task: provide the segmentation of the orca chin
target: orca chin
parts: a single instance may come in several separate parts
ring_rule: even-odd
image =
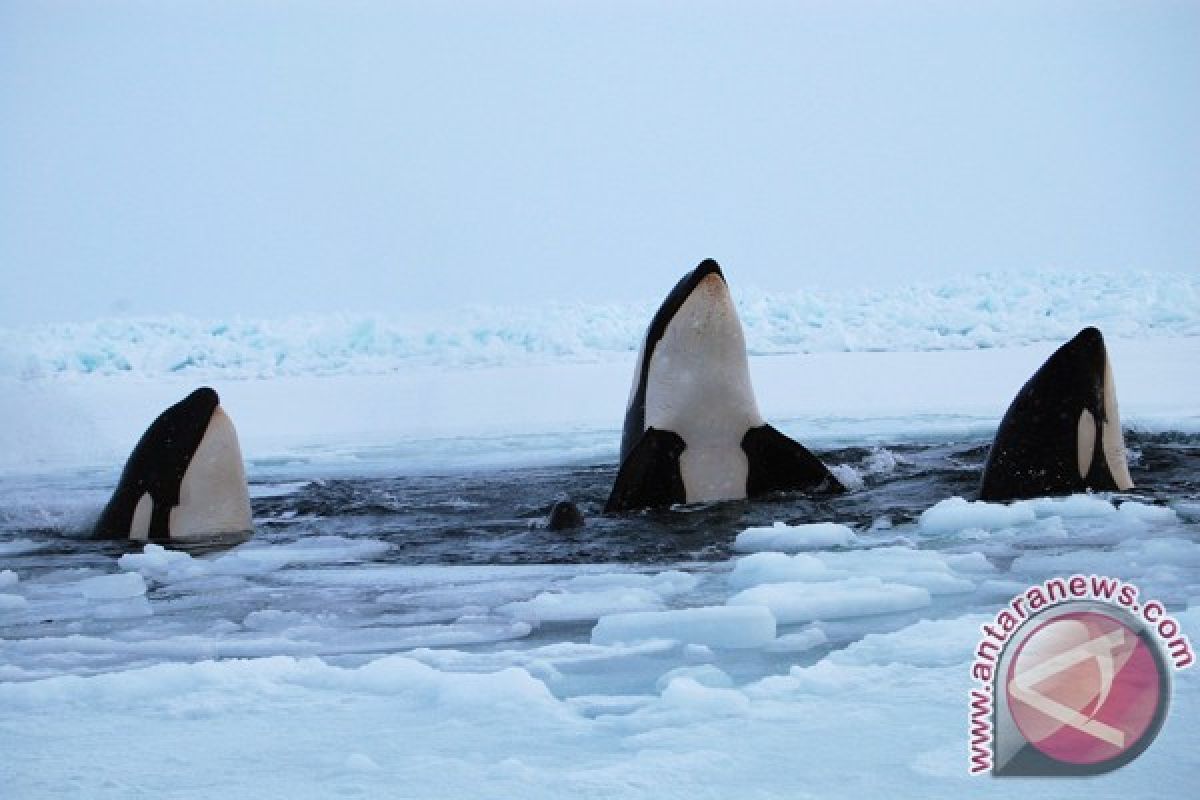
[[[666,298],[650,322],[638,359],[626,412],[621,448],[621,464],[605,512],[745,498],[779,490],[844,491],[840,483],[809,450],[764,422],[752,389],[743,331],[725,277],[716,261],[707,259],[682,278]]]
[[[247,483],[240,448],[232,421],[220,406],[216,391],[204,386],[158,416],[141,437],[127,461],[115,492],[97,521],[93,532],[100,537],[158,542],[212,540],[247,537],[253,532]]]
[[[999,424],[982,476],[980,499],[993,502],[1049,495],[1068,494],[1087,490],[1122,491],[1133,488],[1126,459],[1112,370],[1102,333],[1089,326],[1053,353],[1018,393]]]

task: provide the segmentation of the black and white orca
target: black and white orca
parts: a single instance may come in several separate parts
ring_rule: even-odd
[[[705,260],[676,285],[652,319],[640,352],[625,417],[619,472],[605,508],[607,512],[750,497],[777,490],[844,491],[840,483],[810,451],[764,422],[753,394],[742,327],[724,277],[716,261]]]
[[[1093,490],[1128,490],[1134,486],[1127,465],[1113,376],[1102,334],[1095,327],[1088,327],[1057,350],[1021,389],[1003,417],[989,453],[982,479],[980,498],[989,502]]]
[[[143,434],[128,459],[115,491],[93,530],[97,536],[159,542],[251,533],[251,514],[246,477],[237,435],[229,416],[222,410],[217,393],[210,388],[200,388],[162,413]]]

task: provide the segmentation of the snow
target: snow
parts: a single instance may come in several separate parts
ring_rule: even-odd
[[[525,669],[512,667],[480,673],[442,671],[405,656],[384,656],[359,666],[339,667],[314,658],[279,657],[160,665],[86,678],[68,676],[0,684],[0,720],[22,719],[22,733],[5,738],[7,764],[18,765],[7,786],[17,796],[48,796],[73,787],[90,796],[213,794],[255,785],[262,797],[385,796],[401,788],[411,796],[473,797],[486,785],[488,794],[541,798],[569,794],[643,797],[747,796],[784,797],[807,796],[1011,796],[1006,782],[968,778],[963,767],[966,671],[981,615],[964,615],[935,623],[917,622],[810,665],[795,665],[769,677],[726,685],[717,669],[661,673],[642,694],[564,702]],[[1156,743],[1133,765],[1087,782],[1099,796],[1140,795],[1149,780],[1157,792],[1186,793],[1195,777],[1190,720],[1200,711],[1200,681],[1195,670],[1177,674],[1170,718]],[[1031,799],[1062,796],[1061,782],[1025,782],[1020,792]],[[137,767],[130,768],[127,739],[113,723],[137,719]],[[1178,615],[1183,625],[1196,630],[1200,616],[1194,609]],[[74,741],[69,769],[55,757]],[[205,764],[202,778],[191,771]]]
[[[812,523],[790,526],[777,522],[773,526],[769,527],[747,529],[738,535],[734,543],[734,550],[751,553],[765,551],[794,552],[840,546],[851,546],[857,540],[854,532],[847,526],[835,523]]]
[[[633,304],[558,304],[520,308],[469,308],[441,315],[306,315],[274,319],[198,319],[179,316],[112,319],[0,329],[0,376],[27,378],[110,375],[144,378],[183,376],[192,381],[390,373],[418,366],[456,367],[515,366],[553,362],[599,362],[636,352],[656,303]],[[1200,276],[1162,273],[1071,273],[1051,271],[966,276],[944,283],[878,290],[765,293],[750,287],[734,287],[749,352],[755,354],[957,350],[988,349],[1067,340],[1087,324],[1097,325],[1114,339],[1200,335]]]
[[[318,463],[324,475],[430,471],[614,459],[636,354],[631,352],[611,361],[591,363],[558,362],[465,370],[420,365],[387,374],[326,376],[298,375],[263,380],[211,379],[236,426],[251,475],[259,465],[273,468],[266,484],[278,486],[310,477]],[[760,408],[768,421],[809,446],[846,444],[878,446],[916,436],[983,436],[992,430],[1019,388],[1060,342],[1048,342],[1003,348],[906,352],[845,352],[751,357],[750,368]],[[84,468],[105,472],[113,480],[149,421],[196,387],[201,378],[174,374],[157,380],[102,375],[33,379],[0,378],[0,410],[12,424],[0,427],[0,476]],[[1200,394],[1200,379],[1192,365],[1200,360],[1200,337],[1109,341],[1124,424],[1148,431],[1198,431],[1200,419],[1192,398]],[[870,457],[847,466],[869,478],[873,469]],[[553,391],[531,391],[531,387],[553,387]]]

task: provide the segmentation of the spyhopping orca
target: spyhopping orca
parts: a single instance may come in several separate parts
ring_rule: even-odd
[[[1113,377],[1102,334],[1090,326],[1056,351],[1022,388],[1003,417],[989,453],[983,475],[980,496],[982,500],[997,501],[1092,490],[1127,490],[1134,486],[1128,470]]]
[[[604,511],[610,512],[678,504],[745,498],[776,490],[801,489],[843,492],[841,484],[809,450],[766,424],[759,413],[750,380],[744,336],[726,281],[716,261],[706,259],[676,285],[652,319],[641,349],[626,412],[621,449],[621,466]]]
[[[234,425],[219,404],[218,394],[210,388],[200,388],[162,413],[146,430],[128,459],[115,492],[95,525],[95,534],[101,537],[156,541],[201,538],[225,534],[250,534],[251,514],[243,462]]]

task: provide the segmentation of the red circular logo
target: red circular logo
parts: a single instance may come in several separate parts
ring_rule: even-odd
[[[1139,744],[1150,729],[1165,699],[1159,661],[1138,633],[1120,620],[1099,611],[1080,611],[1063,614],[1038,626],[1020,645],[1010,665],[1005,686],[1012,718],[1026,741],[1050,758],[1069,764],[1090,765],[1118,758]]]

